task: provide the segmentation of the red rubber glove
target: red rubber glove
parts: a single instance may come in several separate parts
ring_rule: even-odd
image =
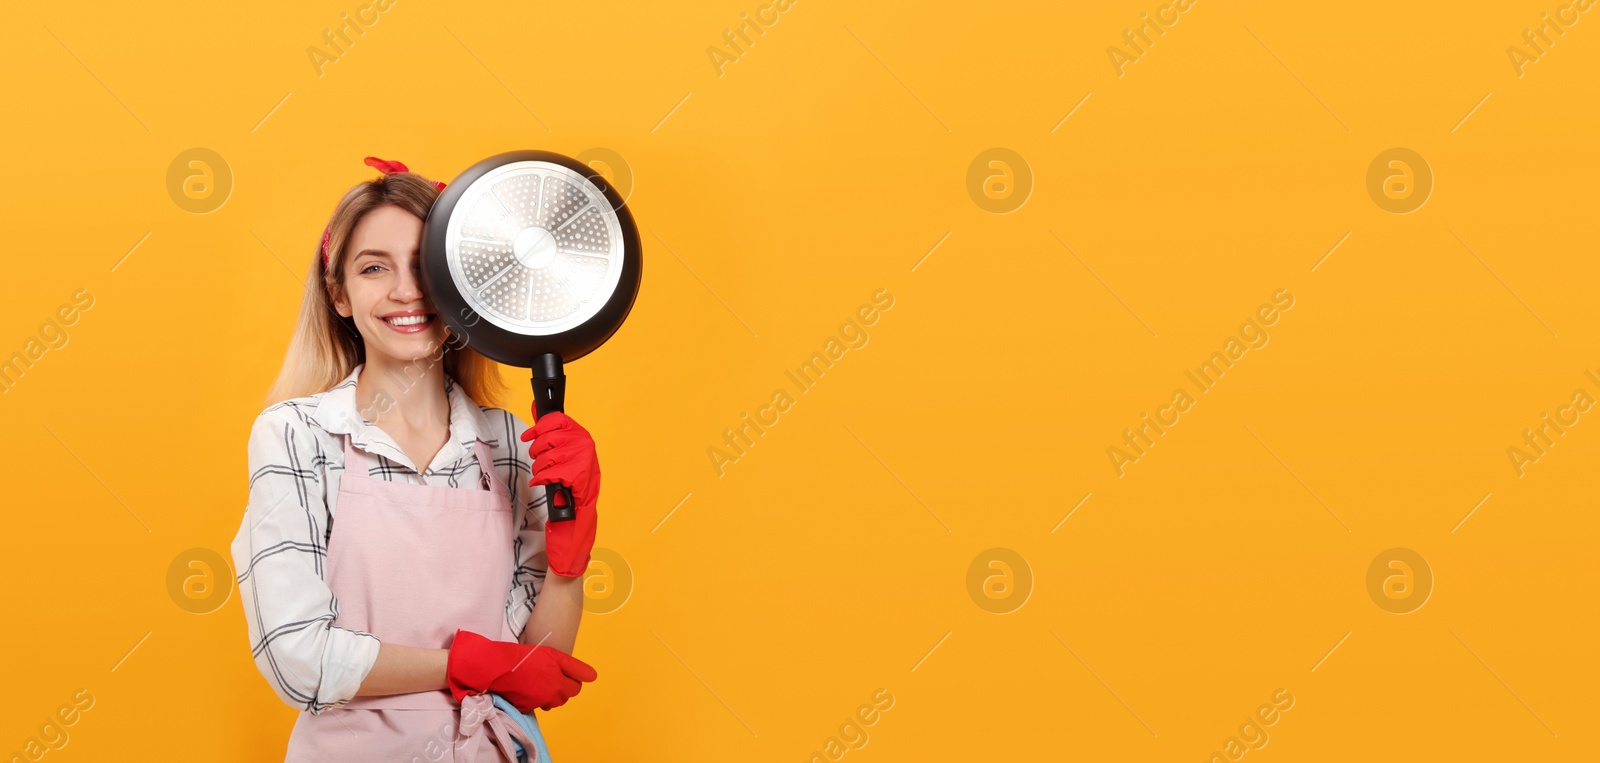
[[[504,697],[525,714],[537,707],[546,711],[562,705],[581,690],[582,683],[595,681],[598,675],[592,667],[564,652],[549,647],[491,640],[474,632],[458,630],[449,650],[447,661],[447,683],[458,704],[465,696],[492,691]]]
[[[564,577],[579,577],[586,571],[597,530],[596,508],[601,476],[594,440],[585,429],[563,412],[552,412],[538,418],[534,426],[522,433],[520,440],[533,441],[528,450],[533,465],[529,487],[558,483],[570,487],[576,506],[576,519],[546,523],[546,552],[551,572]],[[565,500],[558,494],[555,500]]]

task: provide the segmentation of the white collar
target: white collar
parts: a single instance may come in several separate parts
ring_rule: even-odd
[[[319,396],[319,402],[311,417],[330,433],[351,435],[353,444],[369,453],[380,454],[417,472],[422,472],[389,434],[366,419],[356,405],[356,386],[365,363],[356,366],[341,382]],[[429,469],[446,466],[473,452],[475,442],[488,428],[480,406],[446,373],[445,383],[450,409],[449,429],[450,438],[439,451]]]

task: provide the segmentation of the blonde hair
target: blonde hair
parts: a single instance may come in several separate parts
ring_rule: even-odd
[[[338,315],[332,299],[344,289],[343,261],[354,230],[365,214],[384,205],[393,205],[425,220],[439,192],[432,182],[412,172],[399,172],[357,184],[346,193],[329,218],[328,267],[323,267],[320,245],[313,257],[295,329],[287,349],[281,370],[266,399],[266,406],[331,389],[365,361],[365,346],[353,319]],[[442,360],[445,371],[479,405],[495,408],[507,389],[494,362],[461,344],[460,338],[452,336],[444,342]]]

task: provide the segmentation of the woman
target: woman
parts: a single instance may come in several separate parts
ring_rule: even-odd
[[[594,537],[600,474],[593,439],[564,413],[548,413],[531,428],[493,403],[502,389],[494,363],[461,345],[434,314],[420,281],[421,225],[443,184],[430,182],[400,164],[367,157],[385,175],[351,188],[335,209],[313,265],[284,367],[249,438],[250,499],[232,549],[255,664],[281,699],[302,711],[288,740],[287,761],[514,761],[546,759],[530,711],[560,706],[596,677],[593,668],[571,656],[582,610],[582,578]],[[578,519],[546,525],[546,483],[570,486]]]

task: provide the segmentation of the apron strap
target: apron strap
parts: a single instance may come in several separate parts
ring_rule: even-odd
[[[456,759],[476,762],[485,743],[500,750],[509,761],[517,761],[516,745],[520,744],[531,763],[539,760],[538,748],[519,723],[504,710],[494,705],[492,698],[488,693],[468,695],[457,705],[449,692],[441,690],[394,695],[386,695],[354,698],[341,708],[328,712],[342,712],[354,710],[444,710],[459,709],[459,720],[456,730],[456,746],[464,752]]]
[[[344,438],[343,446],[344,454],[344,464],[345,474],[355,473],[363,477],[370,476],[370,455],[353,446],[353,434],[347,434]]]
[[[531,763],[537,759],[538,755],[535,745],[518,724],[512,721],[504,711],[494,705],[489,695],[484,693],[466,696],[461,703],[460,725],[457,732],[463,737],[472,741],[471,746],[463,760],[477,760],[479,751],[484,741],[490,741],[510,761],[517,761],[516,745],[521,745]],[[486,726],[488,733],[481,733]]]
[[[496,491],[503,495],[509,496],[510,492],[505,483],[498,474],[491,450],[486,442],[480,438],[475,440],[474,448],[480,469],[487,479],[488,483],[484,488]]]

